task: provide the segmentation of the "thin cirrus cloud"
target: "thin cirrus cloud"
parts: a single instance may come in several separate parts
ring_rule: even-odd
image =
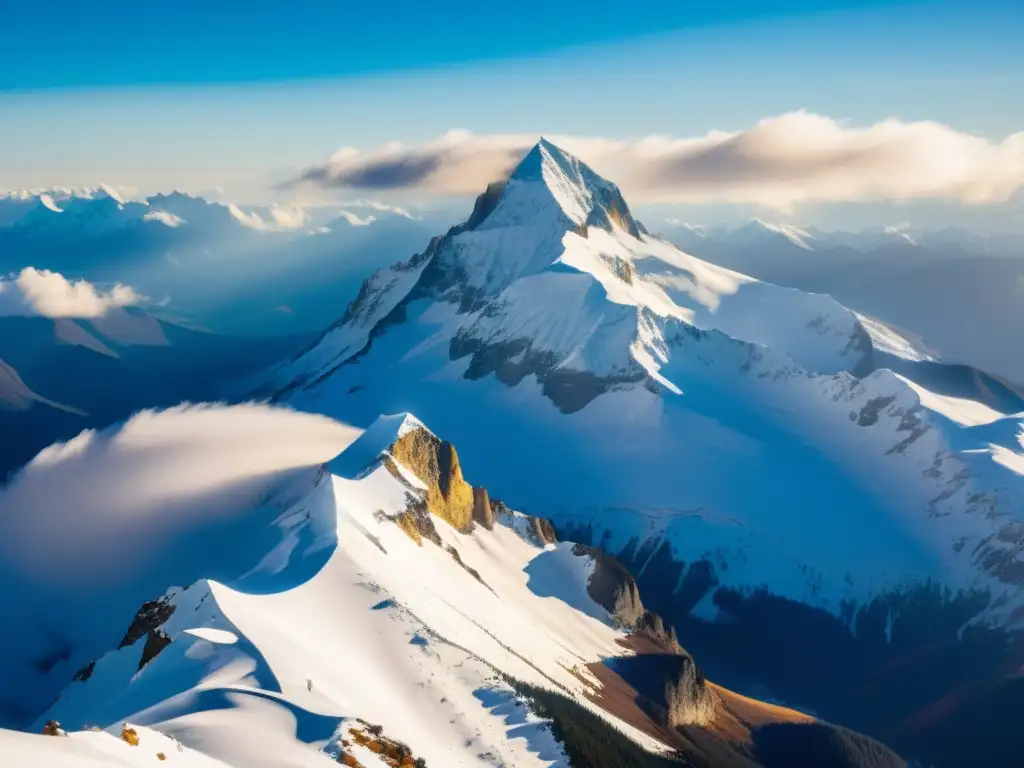
[[[86,280],[70,281],[57,272],[26,267],[21,272],[9,279],[0,280],[0,316],[42,316],[52,318],[98,318],[107,314],[110,310],[139,304],[145,300],[128,285],[117,284],[105,292]]]
[[[958,200],[967,203],[1003,202],[1024,185],[1024,131],[993,141],[929,121],[911,122],[889,119],[864,127],[851,127],[826,116],[800,111],[763,119],[743,132],[715,131],[693,139],[652,136],[632,141],[552,135],[550,140],[619,182],[625,193],[645,202],[732,203],[785,207],[801,202],[905,201],[927,199]],[[455,130],[418,146],[390,143],[370,150],[342,149],[320,165],[310,167],[286,185],[310,184],[342,189],[385,190],[419,190],[441,194],[473,194],[510,173],[538,137],[523,135],[481,135]]]

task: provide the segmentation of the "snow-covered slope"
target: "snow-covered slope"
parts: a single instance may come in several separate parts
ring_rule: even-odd
[[[1024,321],[1024,294],[1019,289],[1021,235],[983,236],[952,227],[939,232],[921,231],[905,225],[872,227],[859,232],[831,232],[755,222],[736,229],[721,227],[696,227],[671,219],[661,223],[656,232],[695,256],[759,279],[808,291],[827,293],[854,310],[895,325],[921,340],[945,359],[971,365],[1020,383],[1024,380],[1024,363],[1020,354],[1020,328]]]
[[[354,431],[315,417],[249,406],[146,413],[110,435],[88,435],[41,455],[3,497],[5,547],[35,552],[32,559],[3,555],[15,574],[2,574],[3,599],[15,608],[0,665],[6,718],[18,707],[36,734],[52,719],[74,735],[66,742],[0,732],[0,746],[42,759],[64,755],[68,765],[145,764],[159,751],[184,765],[324,766],[344,748],[368,768],[378,764],[352,733],[375,723],[431,766],[569,766],[557,741],[497,674],[564,692],[597,712],[587,697],[598,685],[586,665],[625,653],[608,613],[587,594],[594,563],[568,545],[533,540],[517,512],[505,511],[490,530],[480,524],[462,532],[431,515],[436,542],[414,535],[400,520],[424,485],[411,468],[397,462],[387,449],[422,424],[410,416],[383,417],[353,443]],[[57,519],[55,479],[80,484],[78,520],[46,541],[38,514]],[[138,730],[139,744],[131,749],[112,739],[126,723]],[[652,749],[663,748],[654,740],[604,712],[618,727]],[[154,592],[131,620],[140,597],[160,583],[184,585]],[[120,540],[133,548],[110,557]],[[320,469],[315,462],[346,450]],[[115,480],[131,467],[134,481]],[[20,526],[10,517],[16,508],[25,519]],[[111,734],[79,732],[95,725]],[[238,454],[224,461],[230,445]]]
[[[25,411],[37,404],[49,406],[68,413],[84,415],[84,412],[69,407],[43,397],[26,386],[16,371],[9,365],[0,359],[0,410],[17,411]]]
[[[865,604],[878,594],[936,580],[955,589],[984,588],[1004,601],[999,612],[1005,616],[1024,599],[1012,566],[1022,505],[1022,479],[995,456],[1021,450],[1015,440],[989,446],[896,376],[875,369],[874,327],[829,298],[763,283],[703,262],[643,233],[614,187],[547,142],[540,142],[506,183],[482,196],[470,221],[436,240],[424,254],[375,276],[343,318],[306,353],[272,370],[267,388],[300,407],[366,422],[377,413],[409,405],[471,451],[498,432],[506,449],[502,460],[473,470],[522,507],[609,535],[612,549],[665,536],[683,562],[710,559],[720,564],[719,583],[748,588],[763,585],[782,595],[840,612],[845,603]],[[484,413],[494,426],[485,432],[476,425]],[[603,475],[598,481],[581,473],[584,467]],[[1001,414],[1012,430],[1021,419]]]
[[[1015,645],[998,634],[1017,630],[1024,603],[1024,480],[1021,473],[1024,400],[1018,390],[978,371],[941,364],[886,324],[868,321],[827,296],[780,288],[702,261],[646,234],[613,189],[543,141],[505,184],[492,185],[478,201],[469,221],[435,240],[424,253],[375,277],[343,318],[310,349],[269,372],[261,390],[303,409],[367,425],[379,414],[410,409],[466,450],[466,470],[518,509],[552,518],[567,538],[600,546],[629,565],[657,611],[668,616],[713,675],[737,685],[751,685],[889,739],[918,738],[900,725],[963,684],[964,668],[986,658],[977,675],[992,680],[1017,664]],[[837,667],[835,648],[842,646],[847,662]]]
[[[979,372],[931,361],[906,337],[883,324],[865,320],[827,296],[774,286],[699,260],[644,232],[614,188],[550,144],[541,142],[507,181],[487,189],[467,222],[433,241],[425,252],[367,282],[358,302],[308,351],[271,369],[258,392],[304,409],[367,425],[380,413],[411,409],[467,452],[466,470],[518,509],[551,518],[567,537],[599,545],[629,565],[660,611],[687,632],[684,640],[717,676],[736,670],[735,685],[764,685],[776,695],[889,737],[901,721],[962,683],[963,659],[986,658],[986,678],[1014,665],[1014,645],[985,633],[1016,630],[1024,607],[1024,444],[1024,402],[1019,391]],[[824,649],[847,647],[845,667]],[[868,690],[857,686],[866,675],[881,680]],[[944,662],[920,650],[943,647]],[[759,648],[748,647],[752,635],[766,638]]]

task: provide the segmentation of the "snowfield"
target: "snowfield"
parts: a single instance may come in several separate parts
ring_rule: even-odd
[[[933,362],[898,332],[854,313],[830,298],[764,283],[699,260],[646,233],[632,218],[617,189],[574,158],[542,140],[495,197],[491,189],[479,199],[472,220],[431,243],[424,253],[373,278],[344,317],[309,350],[269,371],[260,391],[296,407],[366,426],[380,413],[411,409],[465,451],[468,471],[515,507],[585,532],[612,553],[668,543],[677,562],[710,564],[716,585],[749,593],[758,588],[829,611],[838,616],[883,596],[937,583],[955,593],[977,589],[991,596],[984,618],[1009,624],[1024,601],[1020,570],[1024,549],[1024,480],[1020,473],[1024,397],[977,372],[954,373]]]
[[[27,763],[141,765],[157,762],[234,768],[331,765],[343,749],[367,768],[385,764],[367,745],[377,736],[403,743],[430,766],[570,767],[547,725],[514,693],[504,676],[563,692],[654,752],[663,745],[592,703],[600,685],[589,665],[626,653],[623,633],[587,588],[597,564],[569,543],[550,544],[528,515],[553,519],[561,537],[616,554],[706,651],[753,659],[740,683],[768,681],[829,705],[802,673],[843,700],[875,686],[874,706],[909,693],[891,710],[911,725],[961,692],[959,638],[982,626],[971,642],[994,657],[979,678],[1020,666],[1002,632],[1024,621],[1024,393],[978,370],[937,361],[915,341],[822,295],[782,288],[706,263],[646,233],[612,183],[544,140],[507,181],[487,187],[467,222],[432,240],[422,253],[375,274],[340,318],[313,345],[244,385],[277,404],[182,405],[47,448],[0,492],[0,603],[8,630],[0,634],[0,726],[35,732],[0,731],[0,750]],[[466,480],[502,501],[493,530],[472,523],[479,500]],[[810,233],[774,229],[767,233],[806,249]],[[850,652],[851,682],[833,655],[833,642]],[[70,736],[35,736],[56,719]],[[137,728],[139,745],[119,740],[124,724]],[[430,495],[449,482],[456,506]],[[625,705],[637,705],[623,677]]]
[[[74,534],[120,525],[158,526],[151,516],[169,511],[163,475],[187,478],[220,507],[197,503],[205,515],[238,512],[230,529],[215,533],[202,518],[175,520],[176,533],[194,546],[171,551],[139,537],[143,550],[120,556],[98,545],[84,547],[74,571],[97,576],[87,585],[107,607],[45,612],[54,571],[19,561],[22,618],[19,631],[5,634],[4,688],[21,704],[37,704],[28,730],[37,733],[52,718],[73,734],[68,739],[0,732],[0,746],[17,754],[73,766],[149,764],[161,750],[169,763],[193,766],[327,766],[353,728],[379,724],[387,737],[404,742],[431,766],[569,766],[551,734],[496,673],[564,691],[594,709],[584,695],[596,685],[585,665],[624,652],[608,614],[586,594],[592,564],[566,544],[538,546],[514,515],[490,531],[478,526],[468,535],[434,519],[443,547],[426,540],[417,543],[389,518],[407,509],[408,485],[418,482],[407,469],[393,474],[377,457],[399,436],[421,424],[411,416],[384,417],[356,440],[354,430],[304,414],[252,406],[185,409],[141,415],[113,435],[90,435],[41,456],[12,490],[19,500],[39,498],[40,488],[26,488],[37,472],[98,450],[89,479],[77,478],[83,504]],[[176,576],[163,600],[174,609],[160,630],[171,642],[140,669],[144,640],[118,649],[118,638],[101,632],[100,622],[122,632],[141,602],[138,593]],[[26,680],[18,671],[38,660],[26,642],[45,626],[72,644],[48,675]],[[140,503],[111,510],[88,502],[109,497],[109,477],[141,471],[140,485],[130,487]],[[268,493],[265,480],[278,469],[328,456],[338,442],[348,448],[327,465],[299,471]],[[245,459],[260,482],[248,487],[249,510],[234,506],[241,497],[213,489],[232,486]],[[131,747],[116,738],[125,722],[140,730],[140,745]],[[60,695],[52,705],[27,694],[33,685]],[[616,725],[655,750],[660,745],[621,722]],[[379,764],[355,746],[352,751],[366,768]],[[209,547],[196,547],[197,537],[214,535]],[[65,578],[60,587],[66,598],[76,586]],[[225,558],[225,546],[249,551]],[[225,430],[243,420],[249,431]],[[162,587],[141,599],[153,600],[165,592]],[[218,571],[218,580],[191,577]],[[89,443],[106,439],[102,450]]]

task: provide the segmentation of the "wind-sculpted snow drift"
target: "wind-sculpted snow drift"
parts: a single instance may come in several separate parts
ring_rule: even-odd
[[[574,158],[542,140],[506,182],[488,188],[466,223],[433,240],[424,252],[372,277],[342,317],[310,349],[270,371],[259,391],[298,407],[366,425],[382,412],[411,409],[467,452],[462,469],[518,508],[553,519],[567,536],[615,553],[631,568],[659,611],[692,633],[687,645],[712,669],[738,684],[767,686],[778,695],[918,746],[907,720],[945,696],[969,674],[984,686],[1013,666],[1016,646],[991,634],[1015,630],[1024,601],[1024,403],[1018,393],[985,385],[990,378],[899,358],[900,345],[872,340],[899,336],[863,320],[827,296],[780,288],[701,261],[646,233],[615,188]],[[855,693],[858,681],[878,674],[877,683]]]
[[[322,417],[256,405],[234,406],[185,406],[161,412],[142,411],[126,423],[100,432],[86,431],[71,441],[45,449],[0,492],[0,603],[4,608],[4,632],[0,634],[0,724],[10,725],[46,706],[78,668],[118,642],[125,629],[119,622],[143,603],[174,585],[188,585],[200,578],[213,578],[246,590],[283,589],[304,579],[329,553],[335,541],[333,496],[322,465],[354,439],[359,432]]]
[[[4,574],[5,598],[19,597],[20,618],[4,656],[5,712],[38,737],[0,729],[0,755],[23,762],[54,761],[76,768],[105,764],[148,765],[154,760],[200,766],[361,765],[365,768],[417,765],[570,768],[580,742],[579,718],[591,718],[583,734],[614,737],[630,759],[601,765],[679,765],[663,753],[678,749],[686,764],[761,766],[759,734],[767,726],[814,722],[809,717],[739,697],[709,682],[662,618],[645,609],[633,577],[612,558],[592,548],[555,540],[549,523],[512,510],[461,475],[457,450],[409,414],[380,417],[362,434],[319,417],[251,406],[192,407],[142,415],[121,428],[49,450],[32,463],[4,501],[34,514],[47,526],[67,520],[64,537],[51,540],[4,507],[10,548],[33,547],[46,561],[8,560],[21,572]],[[821,724],[782,741],[799,763],[833,727]],[[891,751],[855,734],[887,761],[817,760],[821,765],[863,768],[904,765]],[[66,640],[62,653],[39,659],[34,641],[47,631]],[[57,480],[72,481],[80,517],[47,508],[69,493]],[[538,716],[537,691],[559,698],[561,714]],[[143,589],[151,596],[133,609],[128,604]],[[458,514],[468,499],[472,520]]]
[[[494,503],[501,524],[462,534],[431,513],[434,541],[422,541],[401,523],[415,498],[429,490],[415,473],[431,476],[427,465],[397,463],[404,436],[431,433],[412,417],[385,417],[353,443],[356,431],[320,417],[252,405],[231,407],[191,407],[140,415],[120,428],[53,447],[30,464],[3,496],[4,546],[3,602],[17,610],[2,656],[4,716],[38,733],[51,718],[73,733],[94,723],[115,733],[129,720],[149,753],[177,743],[185,750],[169,757],[237,766],[322,765],[344,750],[364,766],[391,765],[352,744],[351,731],[377,722],[433,765],[569,766],[557,742],[494,672],[578,695],[585,705],[594,681],[583,667],[620,652],[624,634],[586,593],[591,559],[573,554],[572,547],[533,541],[528,520]],[[133,765],[115,746],[77,732],[67,748],[27,742],[0,730],[0,747],[21,756],[63,755],[70,766],[107,747]],[[643,745],[664,750],[654,739],[615,721]],[[529,574],[526,565],[541,555],[547,566]]]

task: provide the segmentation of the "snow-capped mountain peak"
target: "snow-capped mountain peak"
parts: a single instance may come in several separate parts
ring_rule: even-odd
[[[1016,585],[1006,585],[947,542],[952,535],[980,544],[997,526],[967,515],[985,497],[1008,516],[1016,510],[1019,478],[1011,475],[993,485],[988,477],[1004,472],[979,454],[954,455],[966,435],[903,381],[875,369],[898,344],[879,349],[859,316],[824,294],[810,294],[753,279],[698,259],[638,229],[633,233],[609,215],[629,212],[617,189],[567,153],[542,140],[506,181],[485,191],[471,217],[411,260],[375,274],[342,319],[308,350],[272,371],[264,391],[294,404],[354,420],[411,406],[448,430],[462,430],[474,403],[496,419],[496,403],[531,403],[526,424],[519,410],[502,438],[534,446],[555,422],[567,456],[594,438],[595,462],[607,460],[623,478],[647,478],[594,491],[584,503],[575,484],[567,497],[530,498],[530,503],[567,508],[563,522],[585,517],[595,530],[611,529],[621,547],[636,533],[625,520],[644,520],[642,512],[624,512],[620,519],[590,519],[580,507],[638,509],[687,503],[745,523],[740,528],[716,528],[712,544],[686,538],[672,515],[659,522],[664,536],[692,561],[708,555],[707,546],[734,551],[728,577],[741,587],[764,583],[788,597],[839,611],[842,600],[860,604],[887,590],[901,589],[921,574],[958,587],[976,580],[1008,600],[1024,600]],[[810,520],[822,506],[834,506],[835,486],[844,485],[850,522],[871,508],[880,528],[920,525],[919,538],[908,543],[902,531],[885,540],[894,548],[884,570],[866,568],[858,547],[814,544],[791,553],[796,568],[819,568],[828,587],[803,577],[778,577],[778,557],[754,568],[759,536],[777,537],[783,520]],[[651,469],[668,455],[688,457],[706,468],[678,487]],[[745,229],[751,236],[779,238],[804,249],[810,237],[804,230],[757,221]],[[792,516],[789,485],[777,480],[802,461],[816,464],[804,476],[799,515]],[[657,433],[665,450],[635,448],[621,456],[598,428],[610,425],[624,444],[632,434],[638,447]],[[807,444],[840,465],[856,466],[855,481],[808,456]],[[909,509],[932,510],[942,505],[943,525],[905,520]],[[761,490],[746,498],[722,477],[742,475]],[[758,519],[766,497],[779,511]],[[892,496],[878,499],[883,476]]]
[[[815,250],[814,238],[810,232],[794,225],[782,223],[771,223],[755,217],[752,221],[730,233],[731,239],[737,242],[756,244],[774,240],[783,239],[805,250]]]
[[[597,174],[583,162],[542,138],[523,159],[506,182],[495,210],[477,228],[490,228],[529,221],[535,224],[553,219],[570,227],[582,228],[594,226],[609,230],[613,224],[635,236],[639,235],[639,229],[617,187]]]
[[[58,206],[54,200],[53,197],[47,194],[41,194],[38,199],[40,204],[47,209],[56,213],[60,213],[64,210]]]

